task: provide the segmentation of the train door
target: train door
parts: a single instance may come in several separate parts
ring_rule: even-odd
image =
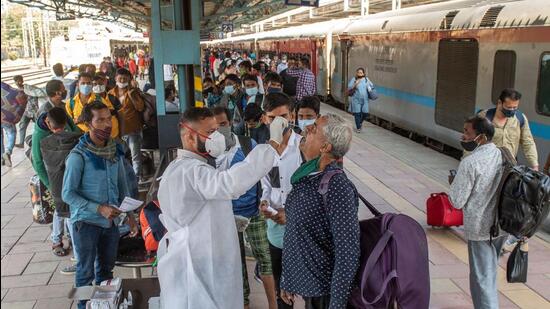
[[[317,79],[316,77],[317,85],[317,93],[323,97],[327,95],[326,82],[326,78],[327,74],[326,73],[329,68],[327,68],[327,64],[324,57],[325,53],[325,49],[323,45],[319,44],[320,45],[317,49],[316,54],[314,54],[315,58],[317,59],[316,64],[317,62]]]

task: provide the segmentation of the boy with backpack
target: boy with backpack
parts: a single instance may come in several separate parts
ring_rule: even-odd
[[[62,200],[61,193],[63,186],[63,177],[65,169],[65,159],[77,143],[81,135],[80,132],[64,131],[69,119],[64,109],[59,107],[54,107],[46,113],[45,124],[52,134],[43,138],[39,144],[44,166],[47,173],[48,184],[47,186],[51,193],[55,204],[55,211],[57,216],[63,218],[68,229],[70,235],[73,235],[72,230],[72,224],[69,223],[70,213],[69,206]],[[62,230],[53,229],[52,236],[53,243],[59,243],[59,236],[62,235]],[[76,265],[72,265],[60,271],[64,274],[73,274],[76,270]],[[78,260],[78,252],[73,250],[75,260]],[[58,250],[63,248],[56,247]]]
[[[275,284],[272,272],[271,261],[269,250],[269,244],[267,238],[267,224],[265,220],[259,213],[258,207],[261,191],[259,182],[237,199],[232,201],[234,215],[248,219],[248,223],[243,231],[239,231],[239,239],[241,250],[243,277],[244,303],[247,309],[249,302],[250,290],[246,265],[246,260],[244,254],[244,237],[245,235],[251,246],[253,254],[259,266],[260,277],[264,286],[270,309],[276,309],[275,292]],[[217,169],[225,170],[238,163],[244,160],[250,151],[256,146],[256,142],[248,136],[236,135],[231,132],[230,112],[226,107],[218,106],[211,109],[219,126],[218,131],[224,135],[226,143],[227,151],[223,156],[217,158],[216,165]]]
[[[489,120],[478,115],[468,119],[464,125],[464,131],[461,142],[464,149],[471,153],[461,161],[456,174],[450,188],[449,198],[454,207],[458,209],[463,209],[465,235],[468,242],[468,249],[470,273],[470,287],[474,308],[479,309],[498,309],[497,273],[499,253],[507,236],[491,238],[491,227],[495,219],[497,203],[499,196],[499,184],[503,174],[503,162],[502,153],[492,141],[495,134],[495,129]]]

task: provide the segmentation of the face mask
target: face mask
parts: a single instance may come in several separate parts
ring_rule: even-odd
[[[100,129],[91,127],[91,134],[95,135],[94,136],[94,137],[103,142],[107,141],[110,137],[111,135],[112,127],[109,127],[105,129]]]
[[[249,96],[254,96],[258,94],[258,88],[256,87],[252,88],[246,88],[246,94]]]
[[[220,156],[224,153],[226,148],[226,144],[224,135],[217,131],[213,132],[208,138],[205,143],[205,149],[208,154],[213,157],[216,158]]]
[[[502,108],[502,111],[504,115],[508,118],[514,117],[516,113],[517,110],[513,109],[512,110],[510,109]]]
[[[97,86],[93,86],[93,92],[97,94],[101,94],[101,93],[105,92],[106,88],[106,86],[104,85],[95,85]]]
[[[224,93],[230,95],[234,93],[235,91],[235,87],[232,85],[227,85],[229,86],[225,86],[224,91]]]
[[[92,85],[79,85],[79,92],[87,96],[88,95],[92,92]]]
[[[478,134],[473,140],[469,141],[465,141],[461,140],[460,142],[463,149],[469,152],[471,152],[475,150],[479,145],[475,140],[480,136]]]
[[[267,93],[280,93],[282,92],[282,88],[272,87],[268,87],[267,89]]]
[[[305,119],[303,120],[298,120],[298,124],[299,128],[303,131],[305,131],[306,127],[315,123],[315,119]]]
[[[124,89],[124,88],[128,87],[128,83],[124,83],[118,82],[116,83],[117,87]]]
[[[220,132],[224,137],[226,146],[226,150],[228,150],[236,144],[235,138],[234,137],[231,131],[231,127],[229,126],[225,127],[219,127],[218,132]]]

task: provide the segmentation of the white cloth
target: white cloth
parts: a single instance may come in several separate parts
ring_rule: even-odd
[[[174,102],[166,101],[165,99],[165,111],[168,112],[179,112],[179,100],[177,99],[175,99]]]
[[[282,63],[278,64],[277,69],[277,73],[280,74],[280,73],[288,68],[288,64],[285,62],[280,62]]]
[[[240,251],[231,200],[237,198],[243,194],[271,169],[276,153],[270,145],[259,145],[252,150],[245,160],[224,171],[219,171],[208,165],[203,157],[185,150],[181,151],[181,159],[177,159],[168,166],[162,177],[158,193],[163,222],[168,231],[159,244],[158,257],[158,274],[161,290],[161,301],[164,309],[209,309],[244,308]]]
[[[272,208],[284,208],[287,197],[292,188],[290,178],[302,163],[301,153],[299,148],[301,137],[293,131],[287,146],[281,156],[276,155],[272,163],[273,167],[279,167],[279,175],[280,187],[276,188],[271,182],[269,176],[262,178],[261,182],[263,191],[261,200],[267,201]]]
[[[258,93],[261,94],[265,94],[265,92],[263,82],[261,75],[259,75],[258,77],[257,75],[258,81]]]
[[[163,66],[164,76],[164,81],[172,81],[174,80],[173,71],[172,65],[168,64],[164,64]]]
[[[460,163],[455,177],[450,189],[449,198],[454,207],[459,209],[463,208],[464,218],[464,229],[466,239],[473,241],[482,241],[490,239],[490,229],[493,223],[497,198],[497,191],[503,173],[502,160],[502,155],[499,149],[492,142],[478,147],[468,156],[463,159]]]

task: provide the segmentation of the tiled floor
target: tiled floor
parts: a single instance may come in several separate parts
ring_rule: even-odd
[[[414,218],[424,226],[428,237],[431,281],[431,308],[472,308],[468,285],[467,251],[462,231],[458,229],[434,229],[426,226],[425,213],[425,201],[431,192],[447,191],[446,176],[449,169],[456,168],[457,161],[383,129],[368,124],[362,133],[355,136],[351,150],[344,164],[348,174],[362,194],[381,211],[402,212]],[[1,168],[1,257],[1,288],[2,308],[71,308],[72,302],[65,297],[73,283],[73,277],[61,275],[59,270],[70,263],[69,257],[58,258],[51,253],[48,239],[50,228],[32,222],[27,182],[32,174],[32,168],[20,149],[16,149],[14,156],[14,168]],[[501,259],[499,276],[500,308],[550,308],[550,244],[536,237],[530,242],[529,263],[529,276],[527,284],[507,284],[504,277],[505,259]],[[251,278],[251,308],[267,308],[261,285]],[[323,112],[333,112],[341,114],[351,123],[351,116],[327,106],[323,106]],[[133,274],[127,269],[116,268],[116,275],[129,278]],[[362,206],[359,217],[364,218],[371,216],[366,208]],[[249,262],[249,275],[252,271],[253,263]],[[303,308],[302,303],[298,303],[296,308]],[[150,274],[144,270],[144,277]]]

